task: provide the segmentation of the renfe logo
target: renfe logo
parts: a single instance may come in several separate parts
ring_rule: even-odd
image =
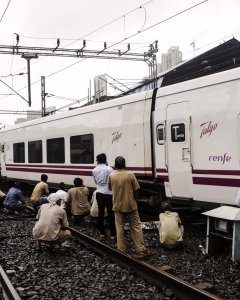
[[[123,133],[119,133],[118,131],[113,133],[112,134],[112,145],[114,141],[117,141],[117,143],[120,138],[121,138],[122,134]]]
[[[201,136],[208,134],[208,136],[210,136],[212,132],[212,131],[216,130],[218,123],[212,124],[212,121],[207,121],[209,122],[206,122],[200,125],[200,127],[203,127],[202,130],[200,137],[201,138],[203,137]]]
[[[213,156],[209,156],[209,161],[218,162],[222,162],[223,165],[225,162],[230,162],[231,158],[232,157],[226,154],[228,153],[224,153],[224,155],[216,156],[218,155]]]

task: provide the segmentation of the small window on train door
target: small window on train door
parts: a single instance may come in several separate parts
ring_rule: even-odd
[[[63,137],[59,138],[47,139],[47,163],[65,163],[65,151],[64,138]]]
[[[22,143],[14,143],[13,146],[13,161],[16,163],[25,163],[25,146],[24,142],[20,142]]]
[[[94,151],[93,134],[86,134],[84,135],[71,136],[70,139],[70,160],[72,164],[90,164],[94,163]]]
[[[175,123],[177,124],[172,124],[171,127],[171,141],[174,142],[184,142],[185,140],[185,124],[183,123]]]
[[[159,124],[156,129],[156,134],[157,142],[159,145],[163,145],[165,140],[165,129],[164,124]]]
[[[31,163],[42,163],[42,141],[40,140],[35,140],[37,141],[32,141],[28,142],[28,162]]]

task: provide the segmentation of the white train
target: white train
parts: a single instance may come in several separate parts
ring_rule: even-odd
[[[125,157],[128,169],[133,171],[139,179],[142,189],[152,194],[164,193],[169,198],[181,200],[188,203],[198,201],[205,203],[222,203],[234,205],[240,181],[240,67],[230,70],[145,92],[127,96],[69,111],[61,114],[27,122],[11,127],[0,130],[1,156],[1,176],[9,178],[31,181],[39,181],[41,173],[47,173],[50,183],[58,183],[62,181],[70,185],[76,176],[82,177],[86,186],[95,187],[92,175],[92,170],[96,165],[95,156],[104,151],[107,155],[109,165],[113,166],[115,157],[121,155]]]

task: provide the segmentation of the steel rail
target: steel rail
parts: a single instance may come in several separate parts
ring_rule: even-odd
[[[21,300],[20,296],[19,295],[13,286],[7,275],[4,271],[2,267],[0,265],[0,299],[11,300]]]
[[[68,228],[71,232],[79,238],[79,242],[86,247],[89,247],[93,249],[93,251],[103,256],[108,256],[111,260],[124,267],[131,268],[142,277],[156,286],[162,288],[168,286],[174,293],[174,295],[183,300],[219,300],[222,299],[210,293],[195,287],[172,275],[164,271],[160,271],[156,269],[152,266],[146,263],[136,259],[130,256],[120,252],[102,243],[98,240],[94,239],[75,229],[68,226]]]

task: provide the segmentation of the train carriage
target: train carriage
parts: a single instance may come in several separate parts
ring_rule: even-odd
[[[48,174],[50,183],[56,184],[63,180],[66,184],[72,184],[74,176],[79,176],[83,178],[85,185],[95,188],[91,170],[96,166],[95,156],[104,151],[107,155],[109,165],[113,166],[115,157],[122,154],[126,159],[128,169],[133,171],[140,181],[142,190],[148,191],[148,196],[163,193],[169,198],[182,201],[189,204],[198,201],[202,203],[222,203],[234,205],[240,182],[239,159],[240,161],[240,123],[239,119],[240,103],[240,67],[230,70],[141,93],[126,96],[104,102],[91,105],[67,112],[19,124],[12,127],[5,128],[0,131],[1,155],[1,176],[9,178],[30,181],[38,181],[42,172]]]
[[[234,205],[240,181],[239,159],[240,155],[239,117],[240,107],[240,68],[230,70],[159,89],[157,93],[154,115],[155,121],[154,126],[159,134],[156,138],[155,149],[157,177],[163,178],[167,196],[184,200],[198,200],[206,202],[219,203]]]
[[[50,183],[57,183],[62,180],[67,184],[72,184],[74,176],[79,176],[83,177],[85,185],[91,187],[95,186],[92,176],[92,170],[96,164],[95,158],[97,154],[103,152],[107,153],[109,165],[113,165],[115,157],[119,155],[125,155],[128,161],[129,169],[136,173],[140,178],[148,177],[152,178],[152,174],[150,149],[150,126],[151,100],[145,93],[140,95],[134,95],[107,102],[84,107],[61,114],[23,123],[7,129],[0,132],[0,139],[2,147],[1,159],[2,171],[2,176],[13,178],[38,181],[40,177],[40,173],[44,173],[48,174]]]

